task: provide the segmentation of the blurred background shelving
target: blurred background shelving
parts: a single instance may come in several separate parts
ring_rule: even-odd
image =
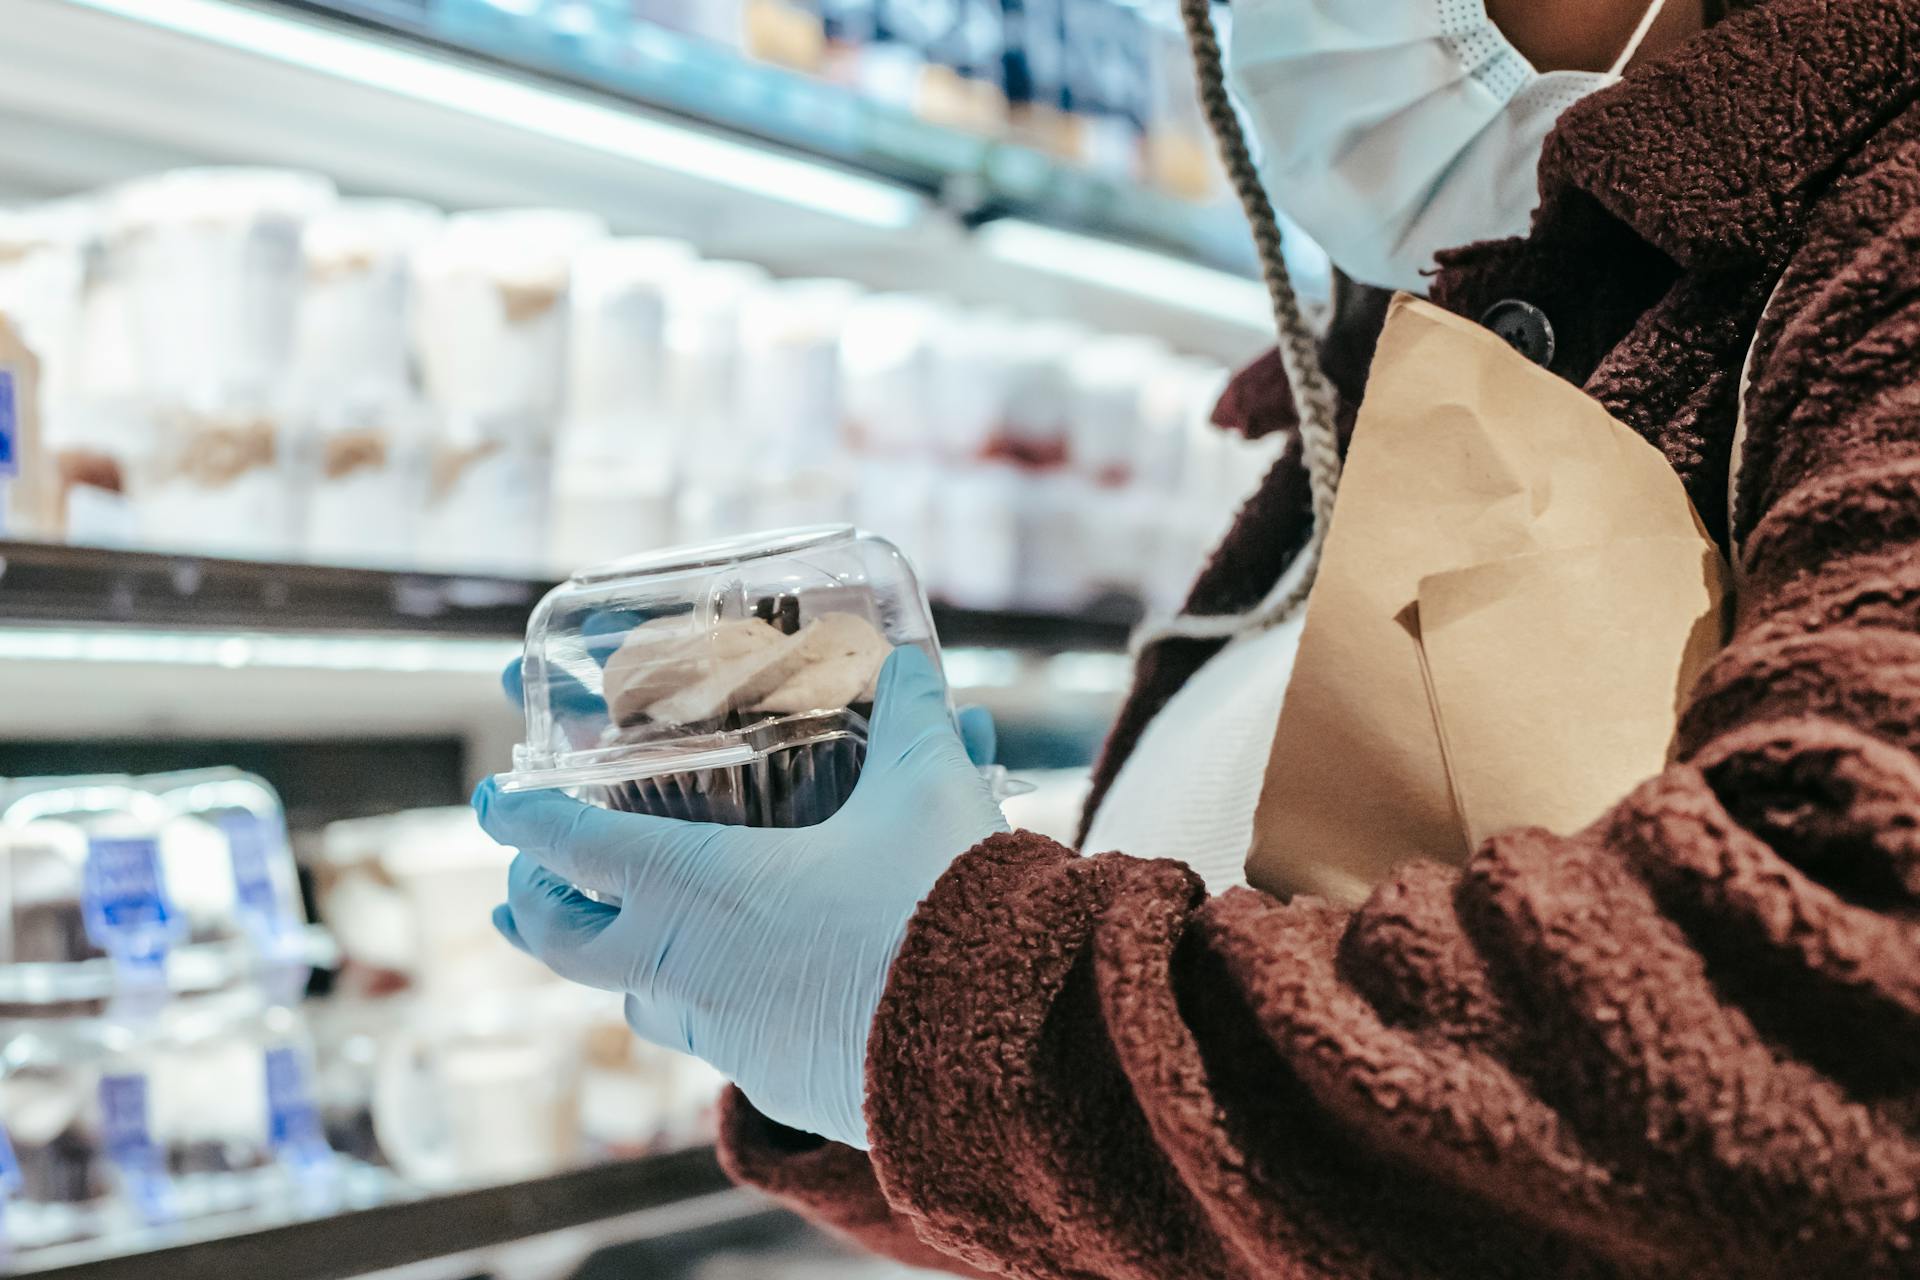
[[[852,520],[900,543],[928,586],[955,696],[996,713],[1002,762],[1040,787],[1009,810],[1016,822],[1071,839],[1088,767],[1131,676],[1125,643],[1142,619],[1169,610],[1278,447],[1222,435],[1207,420],[1228,371],[1268,343],[1268,305],[1193,101],[1173,6],[1152,0],[11,0],[0,56],[0,542],[0,781],[0,808],[49,813],[48,791],[113,794],[82,822],[131,821],[151,792],[253,786],[315,947],[294,965],[194,993],[173,1012],[14,1007],[5,994],[52,980],[0,937],[0,1115],[26,1176],[0,1152],[0,1272],[91,1280],[276,1274],[304,1280],[884,1277],[748,1193],[726,1189],[707,1142],[715,1080],[688,1063],[633,1046],[613,1009],[556,992],[486,927],[505,861],[460,806],[523,729],[499,687],[534,603],[572,568],[669,543],[786,524]],[[180,1101],[193,1072],[250,1098],[282,1049],[305,1065],[255,1100],[268,1120]],[[154,1128],[118,1137],[96,1082],[132,1079]],[[136,1196],[156,1142],[194,1211]],[[155,838],[164,874],[209,832],[176,814]],[[317,1179],[279,1129],[317,1125],[337,1152]],[[1328,290],[1326,261],[1293,236],[1294,269],[1311,301]],[[484,1123],[506,1097],[534,1117],[503,1135]],[[0,820],[17,871],[27,822]],[[197,1190],[208,1150],[224,1171]]]

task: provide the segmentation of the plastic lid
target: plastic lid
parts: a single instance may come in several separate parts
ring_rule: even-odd
[[[937,659],[929,610],[911,566],[893,545],[844,525],[783,530],[639,555],[579,572],[548,595],[532,615],[522,668],[526,729],[507,788],[604,787],[681,772],[731,768],[804,745],[846,738],[864,745],[865,721],[879,670],[894,647],[915,643]]]

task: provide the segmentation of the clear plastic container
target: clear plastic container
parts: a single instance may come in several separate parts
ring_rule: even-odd
[[[581,572],[546,596],[530,620],[523,672],[527,734],[503,783],[510,791],[559,786],[613,809],[737,825],[798,828],[826,820],[850,795],[864,760],[875,679],[894,647],[912,644],[939,660],[927,601],[910,565],[894,545],[849,527],[823,525],[668,551]]]
[[[127,1011],[147,1012],[168,993],[205,992],[272,976],[296,987],[315,954],[313,934],[306,925],[278,801],[260,780],[225,770],[163,776],[143,782],[118,776],[19,780],[0,792],[0,1014],[49,1016],[97,1013],[118,997]]]
[[[256,992],[238,991],[176,1003],[153,1021],[132,1026],[103,1018],[0,1021],[0,1114],[20,1169],[19,1186],[5,1223],[9,1241],[22,1249],[244,1207],[277,1193],[286,1180],[327,1174],[334,1161],[326,1147],[313,1091],[312,1049],[299,1011],[263,1002]]]

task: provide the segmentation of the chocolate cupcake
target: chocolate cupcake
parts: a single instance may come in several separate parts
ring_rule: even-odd
[[[614,725],[613,745],[643,746],[670,737],[681,740],[723,735],[738,740],[752,758],[714,767],[661,773],[604,787],[600,799],[610,808],[687,820],[764,827],[808,827],[830,818],[851,794],[864,760],[873,685],[891,647],[872,623],[850,612],[824,613],[801,625],[797,610],[774,602],[759,616],[720,624],[710,635],[684,639],[684,623],[672,639],[659,625],[638,627],[607,663],[604,688]]]

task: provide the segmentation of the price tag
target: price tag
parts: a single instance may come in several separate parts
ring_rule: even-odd
[[[0,1124],[0,1199],[4,1199],[20,1189],[23,1181],[20,1167],[4,1126]]]
[[[269,1122],[269,1141],[275,1151],[300,1163],[309,1163],[325,1159],[328,1154],[304,1056],[294,1048],[282,1047],[269,1050],[264,1059]]]
[[[122,961],[153,966],[161,963],[170,944],[183,932],[185,923],[166,894],[161,872],[158,841],[144,837],[104,837],[91,840],[83,881],[83,919],[88,937],[104,951]]]
[[[270,819],[246,811],[232,811],[219,816],[216,824],[227,838],[239,909],[251,925],[267,935],[279,934],[287,924],[285,907],[274,872],[276,864],[285,857],[285,840],[282,828]]]
[[[15,476],[19,470],[17,441],[19,417],[15,376],[11,369],[0,368],[0,476]]]

